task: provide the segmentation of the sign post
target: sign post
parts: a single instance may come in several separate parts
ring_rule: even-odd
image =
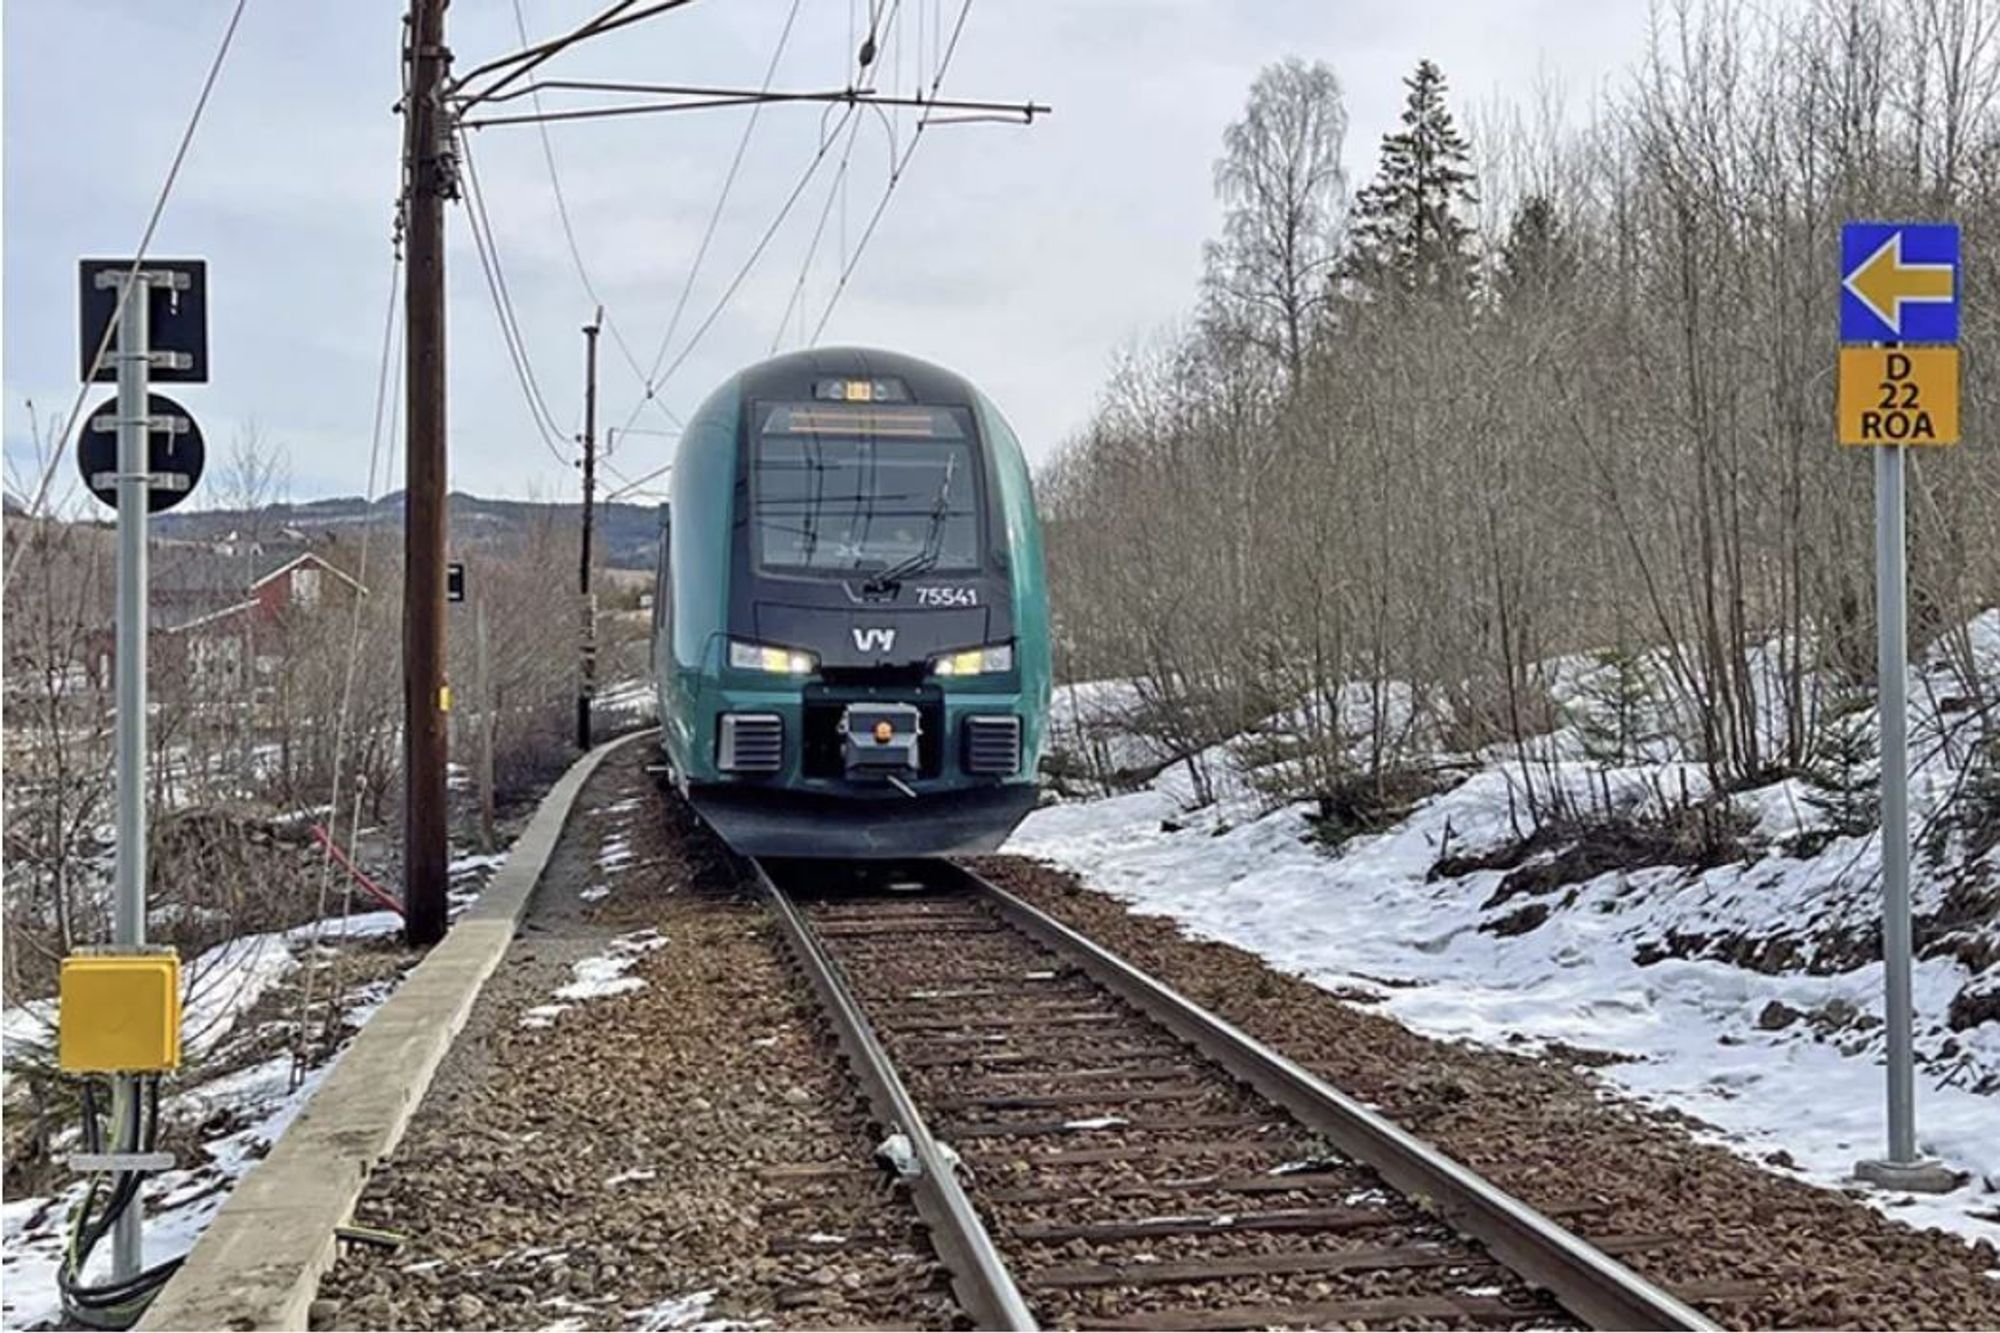
[[[115,946],[134,952],[145,944],[148,835],[145,806],[149,472],[148,443],[150,420],[148,409],[150,281],[143,269],[129,284],[124,274],[110,274],[122,299],[116,334],[118,555],[116,573],[116,756]],[[113,1278],[129,1282],[143,1267],[141,1210],[137,1197],[115,1220]],[[115,1142],[121,1152],[138,1153],[140,1080],[130,1074],[118,1076],[114,1104],[120,1111]]]
[[[1886,1158],[1858,1161],[1855,1176],[1887,1188],[1942,1193],[1956,1187],[1955,1173],[1917,1155],[1914,1097],[1913,927],[1909,876],[1905,448],[1914,445],[1952,445],[1959,441],[1959,234],[1956,225],[1851,223],[1843,227],[1841,316],[1839,435],[1842,444],[1873,446],[1875,454],[1880,790],[1888,1134]]]
[[[116,400],[90,413],[78,437],[78,463],[92,492],[117,509],[115,632],[115,896],[113,953],[127,957],[145,953],[148,846],[146,803],[149,513],[186,499],[201,471],[201,441],[193,421],[168,401],[148,393],[155,369],[161,378],[199,382],[207,379],[203,280],[206,268],[198,261],[85,260],[81,264],[80,318],[86,379],[116,378]],[[147,1154],[140,1140],[142,1080],[137,1072],[114,1074],[112,1168],[127,1172]],[[141,1209],[137,1193],[113,1225],[113,1279],[129,1283],[143,1268]],[[107,332],[111,334],[109,368],[92,364]],[[115,431],[115,454],[107,447],[100,425]],[[169,994],[166,1009],[177,1015],[178,994]]]

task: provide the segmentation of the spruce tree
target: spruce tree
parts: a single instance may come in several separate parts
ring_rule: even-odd
[[[1458,211],[1477,202],[1468,144],[1456,127],[1444,100],[1446,81],[1436,65],[1425,59],[1405,82],[1408,91],[1401,130],[1384,136],[1378,174],[1356,198],[1354,231],[1347,276],[1377,294],[1468,296],[1473,284],[1472,229]]]
[[[1576,249],[1552,199],[1540,193],[1526,197],[1514,212],[1500,256],[1498,283],[1501,298],[1511,305],[1548,296],[1576,272]]]

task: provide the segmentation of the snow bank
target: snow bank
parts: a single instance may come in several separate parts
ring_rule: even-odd
[[[1196,936],[1230,942],[1320,986],[1378,996],[1380,1009],[1427,1034],[1500,1046],[1560,1042],[1628,1057],[1596,1072],[1615,1088],[1706,1121],[1717,1140],[1754,1161],[1783,1150],[1809,1181],[1844,1186],[1856,1159],[1880,1155],[1885,1139],[1881,963],[1852,964],[1879,916],[1879,841],[1831,835],[1795,780],[1734,796],[1731,804],[1754,827],[1752,859],[1703,870],[1671,866],[1609,871],[1539,896],[1486,906],[1506,872],[1493,869],[1431,880],[1440,856],[1482,853],[1511,843],[1521,822],[1518,769],[1497,753],[1472,758],[1473,775],[1378,834],[1354,837],[1333,853],[1317,842],[1303,805],[1269,810],[1235,773],[1217,804],[1190,812],[1187,781],[1173,768],[1140,792],[1046,807],[1030,815],[1003,850],[1053,861],[1143,913],[1171,916]],[[1955,1194],[1930,1199],[1871,1194],[1870,1201],[1897,1219],[2000,1241],[2000,1099],[1965,1089],[2000,1084],[2000,1021],[1951,1031],[1946,1010],[1976,977],[1952,957],[1922,959],[1915,970],[1920,1148],[1973,1178]],[[1582,759],[1573,731],[1549,737],[1536,776],[1618,808],[1642,809],[1660,793],[1707,795],[1705,772],[1656,750],[1641,763],[1608,767]],[[1767,972],[1733,964],[1701,941],[1794,942],[1797,970]],[[1912,803],[1920,819],[1948,797],[1954,773],[1920,740]],[[1935,911],[1961,865],[1928,867],[1918,858],[1917,911]],[[2000,667],[2000,612],[1973,622],[1974,646]],[[1546,920],[1511,935],[1490,928],[1527,901],[1548,906]],[[1781,841],[1817,829],[1822,844],[1807,858],[1785,854]],[[1912,731],[1935,737],[1942,722],[1918,711]],[[1574,685],[1588,670],[1575,663],[1551,674]],[[1232,746],[1218,749],[1218,769],[1238,770]],[[2000,875],[2000,852],[1970,869]],[[1098,683],[1084,697],[1099,700],[1115,693]]]

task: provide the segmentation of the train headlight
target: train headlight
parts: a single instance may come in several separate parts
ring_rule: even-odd
[[[732,668],[787,675],[810,675],[818,669],[818,658],[810,652],[731,639],[728,645],[728,661]]]
[[[1012,643],[1003,643],[942,654],[932,658],[930,664],[931,673],[936,676],[959,677],[1011,672],[1014,665],[1014,651]]]

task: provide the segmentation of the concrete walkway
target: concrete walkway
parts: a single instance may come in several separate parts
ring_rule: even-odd
[[[318,1280],[336,1258],[335,1228],[346,1223],[373,1167],[393,1150],[482,988],[505,954],[581,791],[602,760],[619,747],[656,734],[648,730],[604,744],[584,756],[556,783],[482,894],[365,1025],[269,1155],[242,1180],[140,1324],[140,1330],[304,1329]]]

